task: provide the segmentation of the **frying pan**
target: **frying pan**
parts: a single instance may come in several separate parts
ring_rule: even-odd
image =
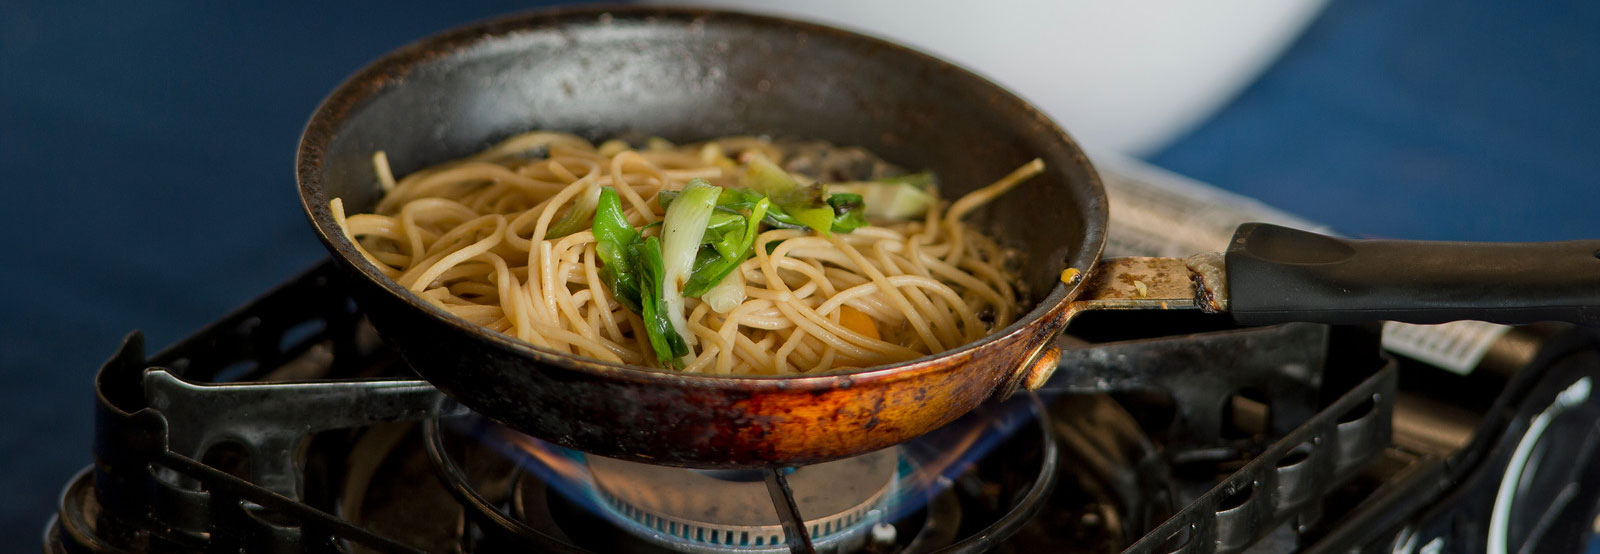
[[[1510,322],[1557,319],[1594,323],[1600,280],[1599,241],[1526,245],[1447,245],[1346,241],[1267,226],[1243,227],[1225,260],[1122,259],[1099,263],[1107,222],[1106,198],[1088,159],[1066,134],[1030,104],[973,73],[899,45],[833,28],[776,18],[694,9],[610,7],[556,10],[513,16],[445,32],[390,53],[341,84],[314,113],[298,146],[297,175],[302,202],[318,235],[350,277],[352,288],[379,332],[418,373],[464,405],[524,432],[562,445],[610,457],[689,467],[774,467],[835,459],[897,444],[949,422],[992,395],[1042,384],[1057,364],[1053,340],[1073,314],[1091,309],[1231,307],[1239,322],[1492,319]],[[934,170],[954,198],[1038,156],[1048,170],[972,216],[972,222],[1027,256],[1020,282],[1032,293],[1024,317],[976,343],[909,362],[848,373],[784,378],[688,375],[600,362],[538,348],[458,319],[400,288],[367,263],[339,231],[327,203],[340,196],[351,213],[371,210],[380,194],[369,156],[383,149],[398,175],[475,152],[514,133],[543,127],[601,139],[631,131],[685,141],[739,134],[818,139],[865,148],[901,166]]]

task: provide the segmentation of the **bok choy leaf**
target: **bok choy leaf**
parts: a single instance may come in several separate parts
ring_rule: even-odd
[[[690,278],[695,262],[722,189],[711,185],[702,179],[693,179],[668,206],[663,221],[661,240],[661,254],[663,269],[658,297],[659,307],[666,312],[674,330],[691,348],[695,343],[694,337],[689,331],[683,308],[683,287]]]

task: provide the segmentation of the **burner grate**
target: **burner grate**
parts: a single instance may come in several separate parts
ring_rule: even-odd
[[[338,502],[308,494],[301,454],[314,429],[327,433],[384,422],[418,421],[437,432],[439,415],[460,412],[427,384],[407,377],[409,372],[369,334],[330,265],[325,265],[272,292],[151,359],[144,359],[140,337],[132,335],[97,378],[97,443],[94,469],[69,485],[59,518],[47,536],[56,545],[129,544],[133,550],[212,552],[342,552],[357,544],[363,552],[418,552],[416,548],[336,515]],[[1322,495],[1366,466],[1389,442],[1389,416],[1394,406],[1394,370],[1325,372],[1328,336],[1288,325],[1276,330],[1243,330],[1216,335],[1206,356],[1225,357],[1277,351],[1276,342],[1258,342],[1279,333],[1295,334],[1324,348],[1309,359],[1257,366],[1271,414],[1266,437],[1289,433],[1226,479],[1130,548],[1130,552],[1232,552],[1285,521],[1316,519]],[[1056,473],[1046,469],[1016,493],[1028,510],[1014,510],[986,525],[961,529],[962,537],[946,545],[961,552],[995,548],[1028,522],[1050,492]],[[1231,373],[1202,397],[1176,397],[1178,416],[1171,426],[1178,438],[1193,437],[1226,416],[1212,402],[1230,396],[1246,376]],[[1133,388],[1151,384],[1107,366],[1096,379],[1092,365],[1059,373],[1071,387],[1088,387],[1098,395],[1117,382]],[[214,445],[234,441],[250,462],[239,476],[203,463]],[[1148,341],[1135,345],[1101,345],[1083,351],[1113,357],[1152,350]],[[1047,423],[1035,423],[1045,437],[1043,464],[1054,469],[1058,454]],[[543,551],[582,551],[558,536],[533,543]],[[507,527],[519,524],[498,503],[477,511],[501,514]],[[1178,442],[1175,453],[1204,452],[1209,445]],[[235,384],[230,379],[264,381],[292,379],[315,381]],[[1255,450],[1235,444],[1230,450],[1245,458]],[[1133,524],[1125,533],[1137,537],[1149,528]],[[1317,413],[1323,397],[1338,398]],[[1273,371],[1286,372],[1281,379],[1261,377]],[[274,413],[265,421],[245,413]],[[211,407],[185,412],[179,405]],[[276,453],[289,458],[257,462]],[[761,536],[764,547],[773,541],[768,531]],[[828,535],[825,523],[814,536]]]
[[[1335,488],[1354,477],[1390,444],[1390,424],[1396,396],[1397,376],[1396,366],[1392,361],[1307,422],[1269,448],[1126,550],[1127,554],[1162,553],[1197,554],[1241,551],[1281,524],[1298,518],[1313,519],[1319,515],[1320,500]]]

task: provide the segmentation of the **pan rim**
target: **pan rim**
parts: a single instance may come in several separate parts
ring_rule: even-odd
[[[1080,278],[1069,284],[1056,281],[1050,292],[1013,323],[958,347],[895,364],[872,366],[849,371],[790,375],[717,375],[676,373],[668,370],[601,361],[547,349],[482,327],[438,308],[386,277],[360,255],[338,229],[328,205],[322,179],[324,153],[348,115],[427,62],[471,48],[502,36],[563,26],[584,19],[606,17],[652,23],[705,21],[711,18],[841,37],[907,56],[988,89],[992,96],[1027,115],[1040,129],[1061,143],[1084,169],[1088,179],[1078,216],[1085,216],[1083,242],[1067,254],[1062,266],[1089,276],[1103,253],[1108,209],[1103,184],[1081,147],[1047,115],[1012,91],[977,72],[905,45],[850,30],[792,18],[710,8],[624,5],[595,5],[526,11],[461,25],[408,43],[371,62],[341,82],[317,107],[302,131],[296,154],[296,178],[301,206],[319,240],[335,252],[334,259],[413,308],[421,310],[461,332],[477,334],[538,363],[629,382],[696,388],[740,387],[745,390],[816,390],[838,388],[840,379],[856,382],[894,380],[949,369],[941,360],[969,355],[1022,332],[1039,320],[1064,311],[1068,302],[1079,294],[1087,280]]]

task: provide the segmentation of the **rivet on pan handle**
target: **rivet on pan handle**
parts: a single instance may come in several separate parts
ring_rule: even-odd
[[[1053,333],[1026,355],[1015,371],[997,390],[995,397],[1002,399],[1010,398],[1022,386],[1031,391],[1039,387],[1033,383],[1043,384],[1053,373],[1061,355],[1059,348],[1054,345],[1060,334]]]
[[[1226,303],[1226,288],[1214,284],[1219,278],[1211,275],[1220,272],[1220,268],[1212,269],[1207,260],[1143,257],[1105,259],[1088,278],[1078,299],[1069,304],[1066,317],[1068,322],[1079,313],[1092,310],[1172,309],[1199,309],[1210,312],[1216,311]],[[1002,393],[1002,397],[1008,397],[1019,385],[1029,390],[1037,390],[1047,382],[1057,369],[1062,352],[1055,336],[1030,352]]]
[[[1056,371],[1061,357],[1061,349],[1053,344],[1047,344],[1026,367],[1028,368],[1026,375],[1022,384],[1026,389],[1031,391],[1036,390],[1043,386]]]

